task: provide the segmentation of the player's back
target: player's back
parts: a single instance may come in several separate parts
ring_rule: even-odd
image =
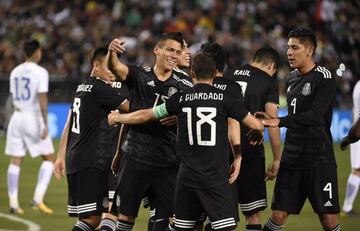
[[[43,93],[48,92],[48,82],[49,76],[47,70],[39,65],[33,62],[24,62],[13,69],[10,75],[10,92],[12,95],[13,102],[15,110],[24,111],[31,111],[40,112],[40,107],[37,95],[39,93]]]
[[[181,168],[183,180],[190,186],[202,188],[205,187],[212,187],[227,180],[228,168],[228,142],[227,137],[228,129],[227,125],[228,117],[234,117],[240,120],[244,118],[248,112],[236,99],[222,90],[207,84],[196,84],[194,88],[186,90],[176,99],[179,103],[169,102],[169,105],[177,105],[177,108],[169,109],[178,115],[179,140],[180,156],[182,163]]]

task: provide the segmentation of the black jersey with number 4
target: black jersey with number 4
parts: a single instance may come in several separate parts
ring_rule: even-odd
[[[332,117],[332,110],[336,87],[336,80],[326,68],[316,65],[312,70],[302,76],[297,70],[290,73],[287,79],[286,86],[286,95],[288,107],[288,116],[280,118],[280,126],[288,128],[286,134],[285,142],[281,162],[283,164],[291,165],[296,168],[304,168],[318,165],[324,163],[335,163],[335,159],[334,155],[332,137],[330,129]]]
[[[225,77],[235,80],[241,87],[243,95],[245,107],[252,113],[259,111],[265,111],[265,103],[273,103],[278,105],[279,101],[279,96],[278,83],[277,79],[272,77],[265,72],[257,68],[247,64],[240,68],[236,68],[225,72]],[[263,145],[250,145],[246,134],[250,131],[246,126],[241,126],[241,138],[242,154],[245,158],[253,156],[253,152],[259,153],[263,153]]]
[[[129,157],[138,162],[149,165],[159,167],[167,167],[177,165],[176,150],[176,127],[174,126],[170,127],[161,125],[159,121],[155,121],[144,125],[140,125],[130,126],[126,139],[122,148],[126,153],[130,153]],[[124,83],[128,86],[130,93],[130,111],[137,111],[135,110],[150,108],[164,103],[170,96],[178,91],[182,91],[192,87],[191,79],[183,73],[173,70],[171,77],[164,81],[160,81],[155,74],[152,68],[148,67],[135,66],[129,65],[129,72]]]
[[[170,97],[166,103],[166,108],[169,114],[178,115],[179,152],[181,163],[178,177],[187,186],[198,188],[210,188],[228,181],[229,172],[228,157],[228,128],[227,123],[229,117],[236,119],[240,122],[248,113],[241,103],[232,96],[221,90],[207,84],[196,84],[193,88],[189,89]]]
[[[114,128],[109,126],[107,117],[105,117],[101,123],[99,138],[99,144],[97,147],[98,159],[97,157],[96,167],[104,171],[109,171],[110,169],[111,163],[116,151],[118,143],[118,139],[120,131],[120,124]],[[128,98],[129,96],[129,92],[126,85],[118,81],[114,81],[111,85],[116,92],[123,97]]]
[[[97,167],[100,153],[98,149],[100,137],[99,138],[101,123],[110,111],[119,107],[126,99],[126,98],[118,94],[109,84],[97,77],[89,77],[84,80],[77,88],[73,101],[68,138],[66,159],[67,173],[71,174],[88,167]]]

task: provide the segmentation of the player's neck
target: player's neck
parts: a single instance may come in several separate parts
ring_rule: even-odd
[[[167,70],[159,68],[155,63],[155,65],[153,69],[156,76],[160,81],[166,81],[172,74],[172,70]]]
[[[216,77],[223,77],[223,72],[221,72],[217,70],[216,75]]]
[[[316,64],[312,61],[307,63],[302,67],[298,68],[298,70],[301,75],[304,75],[311,71],[316,65]]]
[[[213,79],[208,80],[210,79],[201,79],[199,80],[195,78],[196,79],[193,79],[194,84],[203,84],[212,85],[213,83]]]
[[[29,62],[38,63],[38,62],[37,58],[33,57],[29,57],[25,59],[25,62]]]

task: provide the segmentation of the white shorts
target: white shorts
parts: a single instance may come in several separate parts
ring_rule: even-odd
[[[10,156],[21,157],[25,156],[27,149],[32,157],[36,157],[42,155],[49,155],[53,153],[54,149],[51,139],[49,135],[44,139],[41,139],[41,133],[44,127],[43,119],[40,112],[23,112],[15,111],[11,117],[8,127],[6,139],[5,154]]]
[[[351,164],[352,169],[360,169],[360,141],[357,142],[350,145],[351,162]]]

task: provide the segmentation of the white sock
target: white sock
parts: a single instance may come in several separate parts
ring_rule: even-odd
[[[14,208],[18,208],[19,207],[18,196],[18,186],[20,171],[20,166],[13,164],[10,163],[7,172],[7,179],[8,189],[9,203],[10,207]]]
[[[44,202],[43,201],[43,199],[51,179],[52,173],[54,168],[54,164],[50,161],[43,161],[41,166],[39,170],[37,184],[35,190],[34,197],[33,199],[36,204]]]
[[[354,174],[350,174],[350,175],[347,182],[346,193],[345,199],[343,207],[343,211],[346,212],[347,212],[351,211],[353,207],[353,203],[356,197],[359,187],[360,181],[360,177]]]

